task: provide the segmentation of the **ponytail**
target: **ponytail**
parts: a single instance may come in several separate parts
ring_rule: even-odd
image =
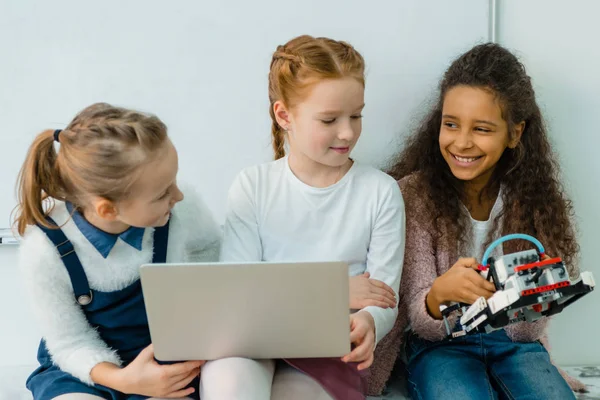
[[[19,235],[23,235],[28,225],[39,225],[54,229],[45,219],[54,205],[53,200],[68,201],[83,209],[91,196],[101,197],[115,202],[127,198],[138,175],[137,170],[148,162],[153,159],[152,155],[167,141],[167,126],[156,116],[104,103],[96,103],[85,108],[60,132],[60,149],[57,153],[54,147],[54,142],[59,136],[51,130],[44,131],[37,136],[30,148],[19,175],[17,189],[19,204],[15,211],[15,224]],[[134,148],[138,156],[131,156]]]
[[[57,153],[54,147],[54,130],[46,130],[39,134],[30,147],[25,161],[20,171],[17,186],[17,192],[19,204],[17,209],[16,224],[18,234],[22,236],[28,225],[40,224],[46,227],[51,227],[46,220],[47,211],[44,210],[44,201],[49,197],[60,198],[60,178],[56,166]]]

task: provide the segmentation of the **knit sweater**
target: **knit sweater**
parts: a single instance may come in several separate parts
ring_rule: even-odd
[[[88,322],[82,309],[74,300],[73,288],[67,270],[54,246],[38,226],[29,226],[20,245],[19,264],[34,313],[52,360],[60,369],[91,385],[90,370],[102,361],[122,365],[117,353],[104,342],[97,331]],[[50,215],[72,243],[85,272],[91,289],[103,292],[117,291],[125,288],[140,278],[139,267],[152,261],[154,228],[145,228],[140,251],[119,238],[106,259],[80,230],[70,216],[65,203],[57,201]],[[192,190],[185,190],[185,199],[173,207],[170,223],[167,262],[197,262],[218,260],[221,234],[207,206]]]

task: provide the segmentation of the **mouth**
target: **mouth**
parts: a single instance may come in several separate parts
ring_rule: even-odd
[[[469,165],[477,161],[483,157],[484,156],[479,156],[471,157],[461,156],[451,153],[450,153],[452,157],[453,158],[461,164],[465,165]]]
[[[341,154],[343,154],[348,153],[350,148],[348,147],[330,147],[330,149]]]

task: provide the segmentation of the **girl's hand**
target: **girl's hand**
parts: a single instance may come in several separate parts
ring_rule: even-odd
[[[362,370],[370,367],[373,362],[375,345],[375,325],[374,320],[370,313],[364,311],[360,311],[350,315],[350,329],[351,327],[350,338],[351,342],[354,346],[353,350],[347,355],[342,358],[342,361],[347,362],[361,362],[358,366],[358,370]]]
[[[467,304],[473,304],[478,298],[483,297],[487,299],[492,296],[495,291],[495,286],[480,275],[478,271],[478,262],[473,258],[460,258],[446,273],[436,278],[427,296],[426,304],[429,312],[434,318],[441,319],[442,317],[438,307],[442,304],[452,302],[459,302]]]
[[[385,308],[396,307],[396,298],[394,290],[380,280],[370,279],[370,274],[367,272],[363,274],[356,276],[350,278],[350,308],[358,310],[362,309],[368,306],[375,306]]]
[[[151,397],[170,398],[178,398],[185,397],[194,392],[197,388],[186,388],[193,379],[199,376],[200,368],[205,361],[190,361],[166,365],[160,365],[154,360],[153,344],[146,348],[126,367],[121,369],[113,364],[103,363],[99,364],[92,369],[91,377],[95,382],[128,394],[137,394]]]

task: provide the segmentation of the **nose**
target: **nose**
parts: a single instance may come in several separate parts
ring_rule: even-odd
[[[171,207],[173,206],[184,199],[184,195],[177,185],[175,185],[174,190],[172,197],[171,203]]]
[[[454,142],[454,146],[458,149],[467,149],[473,147],[472,134],[471,130],[467,127],[463,127],[455,136]]]
[[[345,141],[350,142],[354,140],[359,133],[360,131],[360,127],[353,126],[353,125],[350,120],[340,126],[340,130],[338,132],[338,139],[341,141]]]

